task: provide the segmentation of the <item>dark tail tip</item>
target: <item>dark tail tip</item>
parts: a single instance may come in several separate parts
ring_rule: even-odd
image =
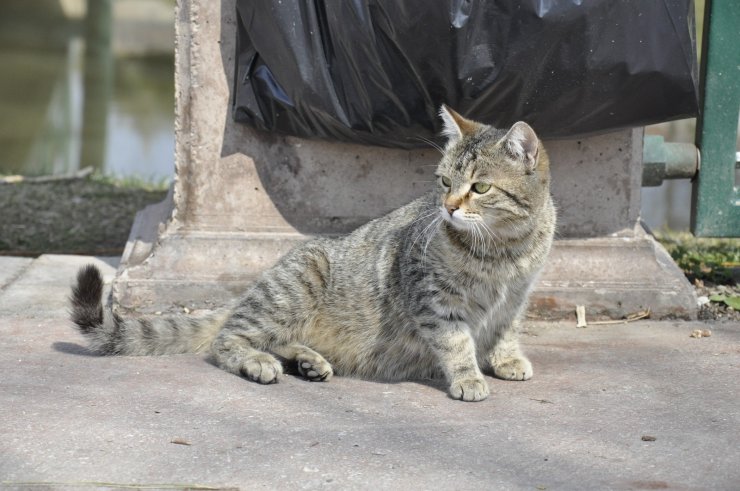
[[[71,299],[72,309],[71,317],[73,321],[83,333],[88,332],[103,324],[103,308],[102,303],[103,281],[102,276],[98,268],[91,264],[79,269],[77,276],[77,284],[73,287]]]

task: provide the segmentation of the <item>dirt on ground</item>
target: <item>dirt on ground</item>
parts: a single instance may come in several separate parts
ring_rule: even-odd
[[[118,255],[122,253],[136,213],[147,205],[161,201],[166,195],[166,190],[122,184],[103,179],[87,178],[42,182],[24,181],[0,184],[0,255],[35,256],[46,253],[101,255]]]
[[[727,303],[734,299],[740,299],[740,285],[716,285],[699,281],[695,281],[694,285],[700,304],[700,309],[698,315],[699,320],[710,320],[740,322],[740,310],[732,307]]]

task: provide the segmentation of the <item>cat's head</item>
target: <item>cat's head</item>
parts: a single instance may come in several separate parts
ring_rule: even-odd
[[[500,130],[465,118],[446,106],[441,106],[440,115],[444,123],[444,135],[449,138],[436,173],[440,196],[440,212],[445,220],[457,230],[482,230],[484,225],[496,236],[502,237],[515,236],[534,219],[549,195],[549,161],[540,141],[532,128],[524,122],[517,122],[508,130]]]

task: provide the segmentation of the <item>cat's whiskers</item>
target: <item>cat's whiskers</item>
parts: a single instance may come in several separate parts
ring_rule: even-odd
[[[494,250],[498,255],[499,250],[498,245],[500,239],[487,224],[483,221],[481,221],[480,224],[483,228],[484,231],[488,234],[491,239],[491,244]]]
[[[467,250],[464,256],[460,257],[458,256],[455,266],[455,272],[453,276],[456,282],[462,281],[467,277],[466,272],[469,268],[468,261],[475,261],[479,259],[476,255],[477,239],[477,232],[475,226],[475,222],[469,221],[465,221],[469,224],[473,224],[465,229],[469,233]]]
[[[479,233],[475,225],[475,221],[469,221],[472,226],[470,229],[472,233],[473,239],[472,249],[471,251],[473,260],[478,259],[479,255],[478,254],[478,249]]]
[[[479,256],[481,260],[485,259],[487,256],[487,249],[486,238],[483,233],[480,229],[478,222],[475,222],[475,226],[476,232],[479,236],[480,240],[480,247]]]
[[[410,226],[422,220],[439,213],[439,210],[435,208],[435,209],[430,210],[426,213],[422,214],[411,222],[410,222],[409,226]]]
[[[444,155],[444,150],[436,143],[435,142],[424,137],[416,136],[415,139],[422,141],[428,144],[439,152]]]
[[[499,237],[493,231],[485,221],[482,221],[481,224],[483,231],[488,235],[489,239],[488,243],[489,247],[494,255],[498,255],[500,251]]]
[[[435,222],[436,218],[428,224],[419,232],[415,234],[412,240],[411,249],[412,251],[416,243],[419,239],[423,237],[424,233],[429,226]],[[413,220],[410,225],[416,224],[416,223],[429,218],[440,212],[436,208],[432,210]],[[410,229],[413,227],[409,227]]]
[[[484,239],[483,235],[478,228],[478,224],[475,222],[471,222],[473,226],[472,230],[473,232],[473,259],[482,259],[485,248]],[[482,250],[478,251],[479,244],[481,249]]]
[[[478,259],[482,259],[487,251],[485,235],[479,230],[480,218],[478,214],[473,214],[467,215],[463,218],[466,230],[469,234],[470,244],[469,242],[468,254],[473,260]]]
[[[479,234],[477,229],[475,227],[474,223],[470,230],[472,231],[473,235],[473,246],[471,250],[471,261],[478,261],[480,258],[478,251]]]
[[[428,224],[422,229],[422,231],[417,234],[414,239],[411,246],[412,251],[416,243],[419,239],[424,237],[426,232],[432,227],[436,224],[438,224],[441,219],[442,221],[442,216],[437,216]],[[424,247],[422,257],[422,263],[424,262],[424,258],[426,253],[426,249]],[[426,244],[428,246],[428,240]],[[431,215],[426,216],[432,216]]]
[[[427,250],[431,241],[436,234],[439,229],[439,225],[443,219],[440,215],[432,221],[433,228],[428,232],[428,237],[424,246],[422,256],[422,267],[424,270],[426,260]]]

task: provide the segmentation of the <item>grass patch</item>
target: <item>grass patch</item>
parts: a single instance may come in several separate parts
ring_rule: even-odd
[[[734,285],[740,268],[740,239],[717,239],[697,238],[688,232],[664,231],[654,233],[656,237],[667,250],[692,283],[698,280],[719,285]]]

